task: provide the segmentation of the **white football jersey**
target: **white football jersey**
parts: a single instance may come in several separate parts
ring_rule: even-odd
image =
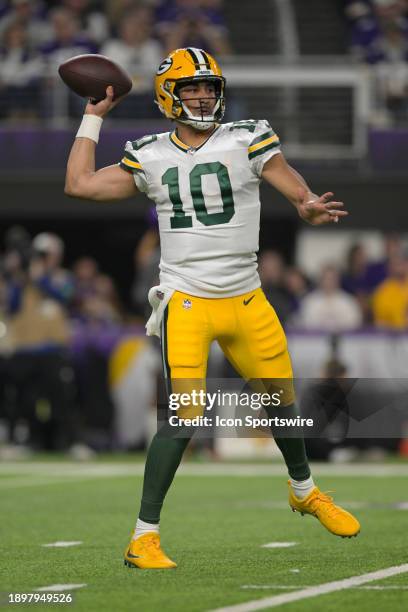
[[[180,291],[201,297],[231,297],[251,291],[260,286],[256,254],[258,249],[260,209],[259,186],[264,163],[280,151],[279,139],[266,120],[249,120],[219,125],[206,142],[197,148],[191,148],[180,141],[175,132],[162,133],[127,142],[120,166],[133,174],[136,186],[155,202],[158,216],[161,246],[160,283]]]

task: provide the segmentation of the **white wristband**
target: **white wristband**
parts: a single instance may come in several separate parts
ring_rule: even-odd
[[[96,115],[88,114],[84,114],[81,124],[75,137],[84,137],[93,140],[97,145],[99,140],[99,135],[103,120],[103,118]]]

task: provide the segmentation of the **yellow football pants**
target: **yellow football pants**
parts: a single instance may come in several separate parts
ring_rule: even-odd
[[[229,298],[201,298],[176,291],[170,300],[163,319],[161,333],[163,360],[165,375],[171,382],[171,389],[173,393],[189,392],[192,388],[205,388],[205,382],[208,358],[211,342],[217,341],[226,357],[240,376],[249,382],[255,391],[270,390],[270,381],[265,388],[263,381],[274,379],[288,379],[283,383],[279,380],[279,387],[284,389],[281,405],[288,405],[294,403],[293,375],[285,334],[274,310],[260,288],[249,293]]]

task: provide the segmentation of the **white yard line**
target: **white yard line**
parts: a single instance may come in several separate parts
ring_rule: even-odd
[[[76,589],[82,588],[87,586],[86,582],[80,584],[57,584],[41,587],[34,589],[35,591],[46,592],[55,592],[70,591]]]
[[[10,482],[4,483],[0,483],[0,490],[5,490],[29,487],[36,487],[54,485],[66,485],[72,483],[83,482],[87,482],[94,479],[99,479],[113,476],[109,475],[105,476],[101,474],[96,475],[83,475],[73,476],[56,478],[52,476],[48,478],[45,476],[38,478],[33,477],[24,479],[22,478],[18,478]]]
[[[355,587],[361,590],[408,590],[408,586],[400,585],[380,586],[374,585],[370,585],[372,586],[367,586]]]
[[[283,594],[255,600],[244,603],[226,607],[218,608],[211,612],[251,612],[279,606],[288,603],[314,597],[321,595],[359,586],[366,583],[383,579],[400,574],[408,572],[408,563],[397,566],[394,566],[373,572],[351,577],[346,579],[325,583],[318,585],[309,587],[290,593]]]
[[[301,586],[303,585],[247,585],[243,585],[242,584],[241,589],[256,590],[266,590],[270,589],[277,590],[297,590],[300,588],[308,588],[307,585]]]
[[[278,585],[242,585],[240,589],[253,590],[296,590],[301,588],[305,589],[310,587],[307,585]],[[354,590],[380,590],[378,591],[387,590],[408,590],[408,586],[400,585],[390,585],[386,586],[374,585],[365,585],[367,586],[362,586],[350,587]]]
[[[406,591],[408,588],[408,586],[404,586],[403,584],[399,585],[395,584],[396,585],[388,586],[378,586],[374,585],[361,587],[356,587],[356,589],[358,589],[368,591],[388,591],[392,590],[397,591]]]
[[[144,463],[126,464],[104,463],[80,462],[15,462],[0,462],[0,476],[3,475],[7,476],[14,475],[26,476],[30,475],[41,476],[67,476],[88,475],[105,476],[110,475],[115,476],[117,475],[122,476],[131,475],[143,470]]]
[[[42,544],[43,547],[68,547],[75,546],[79,545],[83,543],[82,541],[57,541],[52,543]]]
[[[272,542],[261,545],[262,548],[274,549],[279,548],[286,548],[294,546],[298,543],[295,542]]]
[[[76,462],[24,462],[0,462],[0,475],[41,476],[76,476],[80,475],[93,476],[130,476],[143,474],[144,463]],[[178,471],[179,476],[254,476],[265,477],[278,476],[285,477],[285,468],[283,463],[274,462],[269,464],[236,463],[232,464],[226,463],[183,463]],[[358,477],[373,477],[408,476],[408,464],[363,464],[359,463],[336,465],[329,464],[311,463],[312,472],[315,476]]]

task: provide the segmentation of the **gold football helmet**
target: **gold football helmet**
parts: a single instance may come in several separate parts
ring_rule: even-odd
[[[221,69],[213,57],[201,49],[193,48],[183,48],[173,51],[160,65],[155,76],[155,87],[156,101],[161,112],[168,118],[185,123],[199,130],[206,130],[211,128],[214,123],[221,120],[225,111],[225,100],[224,96],[225,84],[225,79],[222,75]],[[216,104],[211,116],[195,116],[180,99],[179,92],[180,87],[195,81],[211,81],[215,87]]]

